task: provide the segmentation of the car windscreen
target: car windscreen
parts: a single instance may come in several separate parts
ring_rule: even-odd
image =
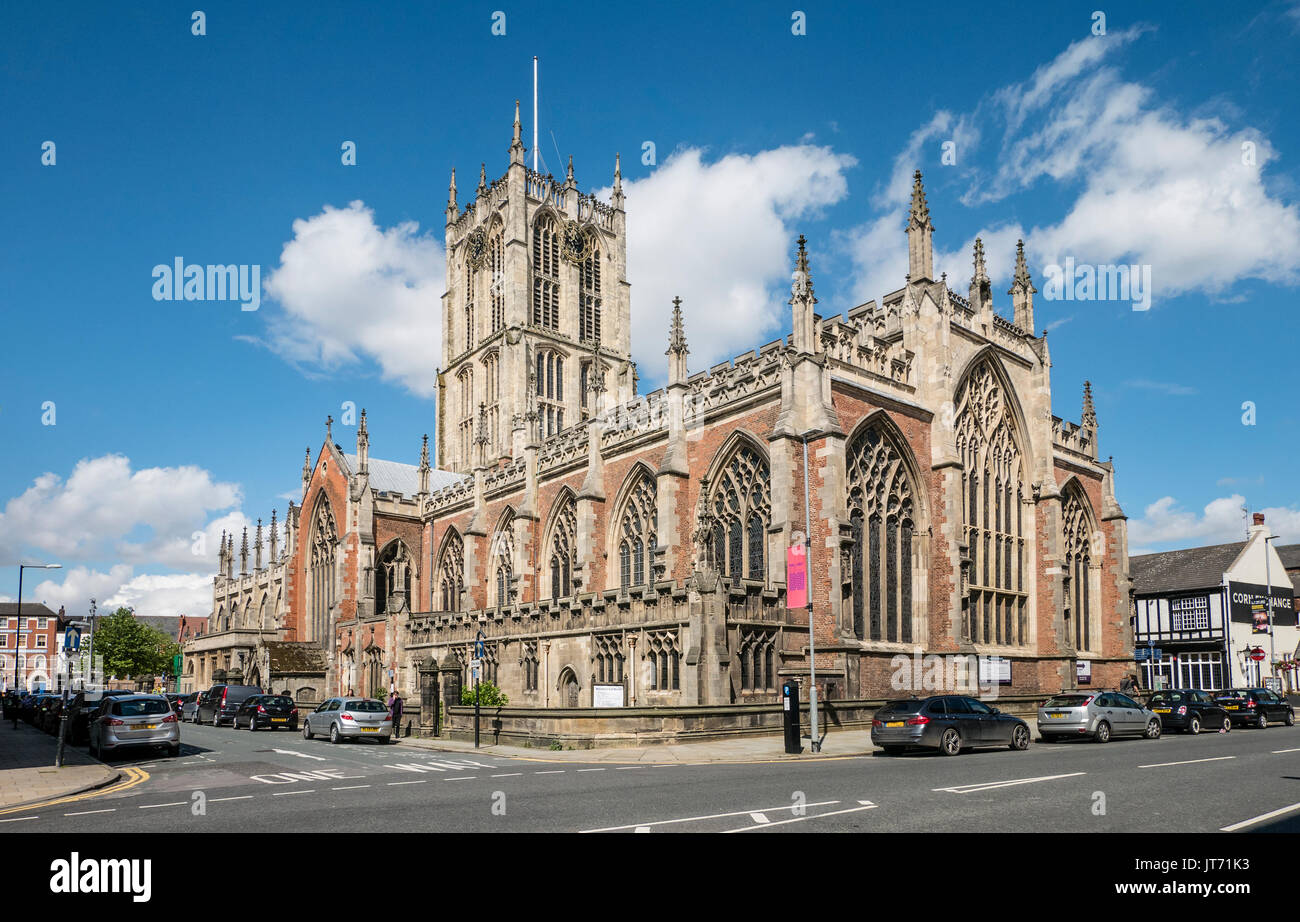
[[[168,714],[171,710],[166,701],[161,699],[141,699],[115,702],[113,711],[116,715],[124,717],[136,717],[160,714]]]
[[[1184,695],[1178,692],[1159,692],[1151,696],[1148,704],[1162,703],[1175,703],[1184,700]]]
[[[349,711],[364,712],[387,712],[388,708],[379,701],[367,700],[350,700],[345,703],[344,709]]]
[[[877,712],[877,716],[908,715],[919,713],[925,702],[921,700],[906,700],[902,701],[889,702]]]
[[[1085,695],[1057,695],[1049,699],[1043,706],[1046,708],[1072,708],[1083,707],[1095,696]]]

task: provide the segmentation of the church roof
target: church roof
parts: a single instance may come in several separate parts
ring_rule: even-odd
[[[400,493],[404,496],[413,497],[419,493],[419,470],[418,466],[373,458],[369,459],[369,480],[371,488],[380,493]],[[434,492],[458,482],[468,475],[437,469],[430,469],[429,490]],[[360,464],[358,455],[346,453],[345,458],[352,471],[358,471]]]

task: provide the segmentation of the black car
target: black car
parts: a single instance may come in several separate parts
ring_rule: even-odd
[[[1229,689],[1215,695],[1216,702],[1222,706],[1229,715],[1233,724],[1261,728],[1267,727],[1270,722],[1281,722],[1288,726],[1295,725],[1295,715],[1293,707],[1286,698],[1269,689],[1263,688]]]
[[[199,706],[196,710],[196,723],[209,723],[214,727],[219,726],[231,720],[241,704],[250,696],[263,694],[263,690],[259,686],[239,685],[215,685],[200,698]]]
[[[882,748],[886,754],[896,754],[909,747],[935,748],[945,755],[952,756],[967,748],[1006,746],[1015,750],[1027,750],[1031,739],[1029,725],[1019,718],[1003,713],[979,700],[965,696],[945,695],[922,699],[916,698],[889,702],[874,715],[871,732],[872,743]]]
[[[298,711],[292,698],[284,695],[253,695],[246,699],[235,712],[231,723],[236,730],[246,725],[250,731],[264,728],[277,729],[284,728],[296,731],[298,727]]]
[[[89,738],[89,723],[105,698],[129,695],[133,693],[123,690],[106,690],[102,691],[78,692],[68,704],[68,716],[67,739],[72,745],[81,745],[87,743]]]
[[[1164,729],[1185,731],[1194,735],[1204,730],[1216,731],[1231,731],[1232,723],[1229,714],[1214,698],[1210,693],[1199,689],[1179,689],[1154,692],[1146,703],[1149,709],[1159,715]]]

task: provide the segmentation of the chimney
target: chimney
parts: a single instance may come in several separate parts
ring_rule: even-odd
[[[1253,526],[1263,526],[1265,521],[1265,517],[1263,513],[1258,512],[1253,514]]]

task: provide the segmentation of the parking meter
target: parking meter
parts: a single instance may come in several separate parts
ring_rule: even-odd
[[[783,724],[784,732],[785,750],[787,754],[800,754],[802,747],[801,742],[798,682],[791,680],[786,680],[782,686]]]

